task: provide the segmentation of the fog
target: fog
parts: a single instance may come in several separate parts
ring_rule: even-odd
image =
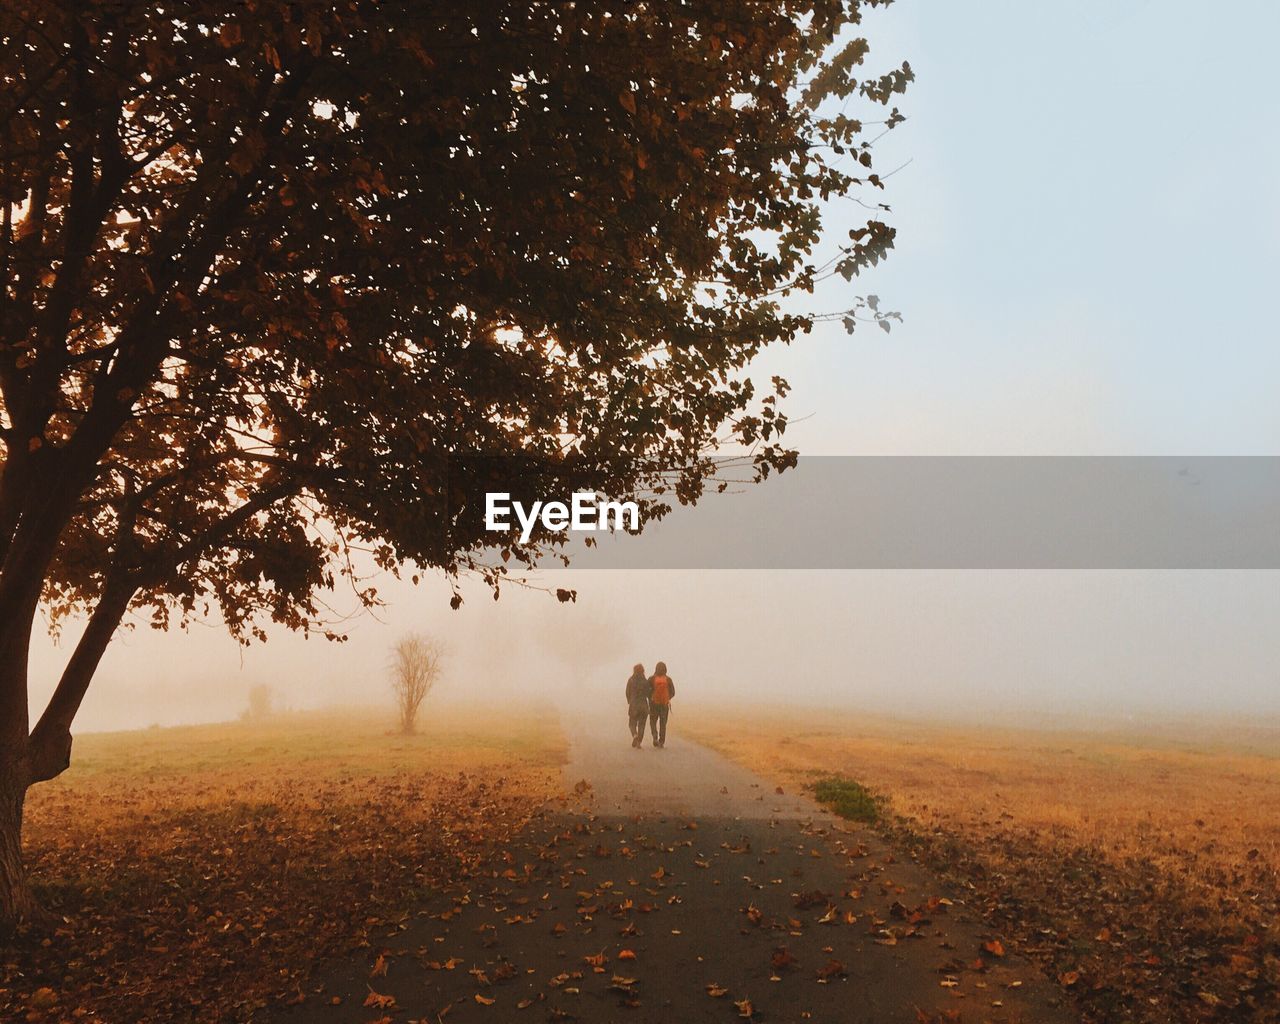
[[[351,640],[340,644],[276,631],[269,642],[242,649],[212,624],[163,634],[143,624],[121,634],[108,652],[78,720],[79,732],[230,719],[245,710],[249,688],[265,682],[282,710],[361,705],[391,709],[388,667],[392,643],[407,630],[419,630],[444,641],[449,654],[433,701],[548,702],[568,710],[618,700],[632,663],[665,660],[684,700],[728,708],[747,703],[833,707],[901,716],[1014,724],[1276,716],[1275,637],[1280,634],[1280,588],[1274,572],[1037,572],[561,571],[541,576],[540,584],[575,587],[578,602],[563,605],[544,592],[509,588],[496,603],[479,583],[464,587],[467,602],[455,613],[443,580],[429,579],[418,587],[388,579],[379,587],[389,606],[346,623]],[[42,637],[33,656],[33,705],[46,697],[74,635],[67,634],[58,648]]]
[[[1273,454],[1280,449],[1273,291],[1280,220],[1280,137],[1268,131],[1280,68],[1270,53],[1280,8],[1254,2],[1206,12],[1183,0],[1161,9],[1097,0],[1054,9],[1007,0],[978,7],[928,2],[868,13],[877,49],[891,63],[908,56],[918,75],[903,103],[910,120],[877,145],[899,238],[886,264],[818,299],[818,309],[846,309],[850,292],[877,293],[906,319],[887,336],[823,325],[793,346],[766,352],[754,372],[791,380],[789,439],[805,454]],[[578,571],[545,576],[543,584],[576,588],[578,603],[564,607],[546,594],[510,590],[495,604],[480,586],[467,586],[464,608],[451,613],[445,582],[428,578],[420,588],[382,580],[385,611],[349,622],[350,643],[339,645],[273,632],[270,643],[241,650],[213,624],[162,635],[143,625],[114,642],[82,710],[80,730],[230,718],[242,712],[251,686],[266,682],[282,706],[388,705],[388,650],[401,633],[417,628],[443,638],[451,651],[435,699],[546,700],[565,707],[618,698],[631,664],[666,659],[683,701],[795,703],[988,721],[1276,715],[1280,588],[1277,572],[914,572]],[[39,639],[32,660],[33,704],[39,707],[68,651]],[[827,213],[830,238],[839,239],[866,211],[834,200]],[[1228,92],[1204,87],[1205,75],[1231,83]],[[1231,168],[1230,188],[1207,186]],[[1210,258],[1195,239],[1213,238]]]

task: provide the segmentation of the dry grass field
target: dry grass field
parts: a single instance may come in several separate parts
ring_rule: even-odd
[[[424,706],[421,734],[408,738],[389,732],[391,721],[364,713],[280,716],[259,724],[227,724],[81,736],[76,742],[72,768],[60,778],[31,791],[25,851],[43,905],[64,921],[53,938],[0,953],[0,1020],[200,1021],[249,1019],[260,1007],[298,994],[311,961],[367,945],[370,934],[396,926],[416,892],[459,884],[503,857],[503,842],[541,801],[558,792],[564,744],[554,712],[439,709]]]
[[[1280,1020],[1280,730],[1245,725],[1208,730],[1019,730],[900,722],[846,713],[774,711],[724,715],[688,708],[680,728],[782,785],[806,786],[833,774],[861,782],[882,800],[881,825],[917,856],[953,879],[1009,937],[1012,948],[1033,958],[1074,996],[1088,1020]]]

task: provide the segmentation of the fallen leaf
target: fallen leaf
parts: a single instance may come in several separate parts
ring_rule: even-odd
[[[369,993],[363,1004],[366,1007],[370,1007],[378,1009],[390,1009],[396,1007],[396,1001],[395,996],[379,993],[369,987]]]
[[[608,959],[602,950],[599,954],[583,957],[584,962],[591,966],[595,972],[602,973],[606,964],[608,963]]]
[[[786,947],[780,947],[775,949],[771,956],[771,964],[776,971],[795,966],[798,961],[789,951]]]
[[[36,1010],[47,1010],[53,1008],[58,1002],[57,993],[47,985],[36,989],[29,998],[28,1005]]]

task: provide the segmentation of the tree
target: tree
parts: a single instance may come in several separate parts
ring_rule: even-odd
[[[616,667],[620,653],[633,648],[627,621],[618,614],[587,607],[576,607],[570,616],[550,614],[559,609],[549,608],[547,613],[534,620],[532,634],[521,653],[527,659],[529,646],[537,651],[536,661],[544,665],[546,670],[560,676],[568,675],[575,678],[598,678],[601,671],[612,665]]]
[[[400,728],[405,735],[412,735],[415,731],[416,718],[421,704],[440,675],[442,652],[439,644],[419,634],[414,633],[401,638],[395,647],[393,661],[393,690],[396,697]]]
[[[642,495],[653,515],[702,493],[717,442],[747,445],[759,474],[787,465],[781,379],[760,395],[743,369],[764,345],[792,340],[813,322],[781,304],[831,270],[850,276],[889,247],[893,231],[873,214],[828,263],[814,262],[823,199],[879,185],[860,121],[839,111],[844,97],[884,103],[910,79],[909,67],[858,80],[864,42],[833,43],[876,0],[561,4],[542,0],[390,1],[119,4],[113,0],[11,0],[0,7],[0,878],[0,926],[33,910],[19,851],[26,791],[68,767],[73,719],[111,636],[129,611],[159,627],[216,614],[239,639],[264,638],[267,621],[328,634],[319,596],[347,576],[368,604],[378,597],[353,571],[352,549],[366,548],[383,570],[477,571],[492,583],[547,553],[544,540],[524,547],[482,530],[483,490],[500,478],[513,493],[560,485],[620,499]],[[30,726],[26,652],[40,604],[56,625],[74,613],[88,619],[46,708]]]
[[[273,695],[270,686],[266,684],[257,684],[250,688],[248,695],[248,704],[242,715],[243,720],[249,722],[260,722],[268,719],[272,716]]]

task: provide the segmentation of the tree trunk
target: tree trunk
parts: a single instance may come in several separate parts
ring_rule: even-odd
[[[10,933],[16,925],[31,919],[37,911],[28,886],[21,850],[22,819],[26,793],[31,783],[27,681],[30,634],[37,601],[30,594],[0,602],[0,936]]]
[[[0,936],[12,933],[16,926],[33,918],[37,910],[28,885],[21,849],[22,818],[27,786],[25,766],[8,756],[0,758]]]

